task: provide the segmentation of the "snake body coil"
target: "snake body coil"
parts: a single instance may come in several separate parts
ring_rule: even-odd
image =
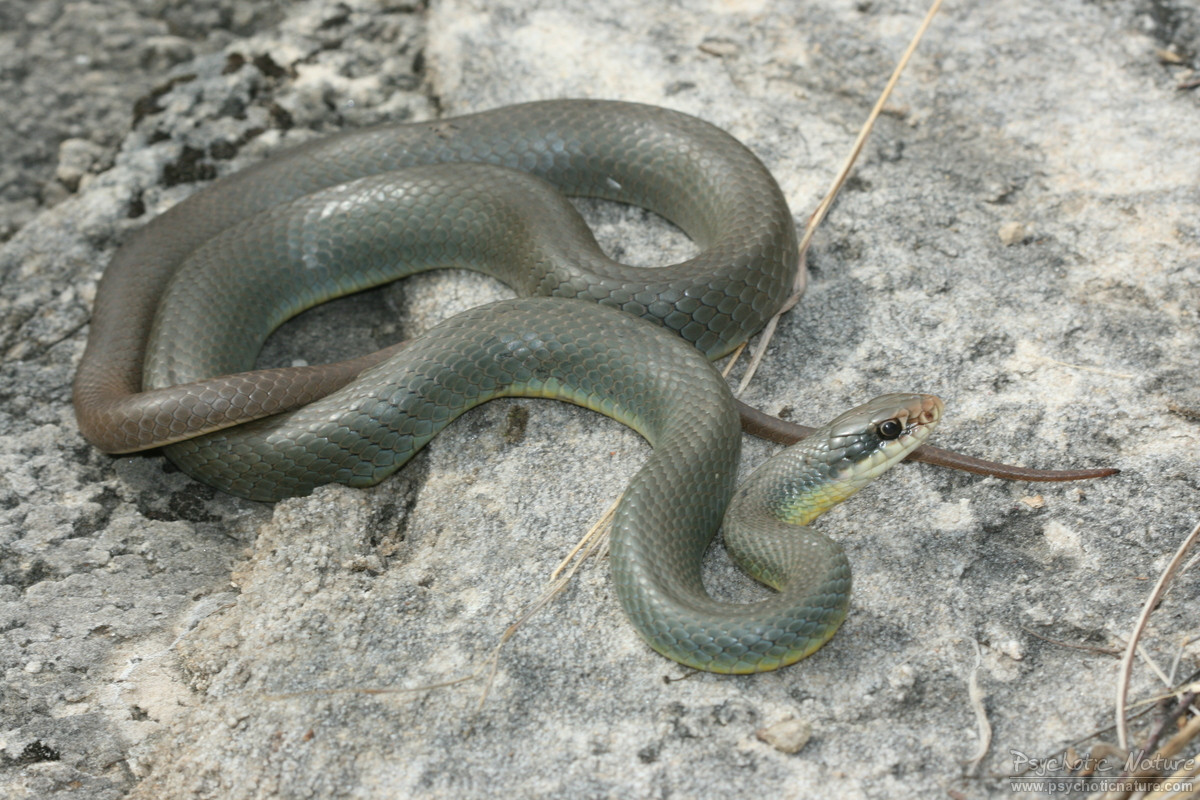
[[[637,429],[655,450],[627,488],[614,519],[612,561],[618,596],[639,632],[657,651],[688,665],[720,672],[754,672],[781,666],[810,654],[835,632],[848,603],[849,571],[839,547],[801,526],[917,447],[940,417],[941,401],[921,395],[888,396],[853,411],[770,463],[734,496],[740,430],[728,387],[706,360],[728,352],[757,330],[784,300],[797,262],[794,227],[782,194],[761,163],[730,136],[694,118],[654,107],[595,101],[556,101],[518,106],[456,119],[345,134],[309,144],[217,183],[157,218],[118,253],[100,285],[88,346],[74,386],[80,427],[101,448],[119,452],[166,444],[168,456],[190,474],[227,491],[265,501],[308,491],[325,482],[371,485],[397,469],[445,425],[471,406],[499,396],[550,396],[596,409]],[[359,373],[353,364],[332,379],[325,367],[248,372],[269,331],[299,311],[335,296],[443,265],[473,268],[501,278],[527,297],[485,306],[449,320],[326,398],[295,408]],[[700,253],[685,263],[657,269],[635,269],[606,258],[577,214],[550,186],[567,193],[643,205],[675,222],[699,244]],[[781,593],[762,603],[734,607],[709,598],[700,580],[700,560],[733,496],[725,537],[736,560]]]

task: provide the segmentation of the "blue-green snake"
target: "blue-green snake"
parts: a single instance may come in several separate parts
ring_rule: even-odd
[[[613,524],[611,559],[618,597],[639,633],[663,655],[704,670],[739,673],[773,669],[809,655],[834,633],[846,613],[851,577],[841,548],[805,525],[920,445],[941,415],[941,401],[926,395],[887,395],[850,412],[765,464],[735,493],[741,434],[733,398],[708,360],[726,354],[756,332],[787,298],[798,257],[794,224],[781,192],[759,160],[726,133],[693,117],[655,107],[602,101],[553,101],[515,106],[461,118],[348,133],[304,145],[214,184],[158,217],[120,249],[99,286],[88,346],[75,381],[76,410],[82,432],[104,450],[126,452],[160,445],[187,473],[226,491],[263,501],[304,493],[325,482],[370,485],[395,471],[461,412],[496,396],[552,397],[590,407],[633,427],[650,441],[654,452],[623,493]],[[319,302],[425,269],[461,266],[497,276],[522,295],[451,318],[380,363],[249,372],[265,337],[288,317]],[[574,209],[558,192],[635,203],[672,220],[699,244],[697,257],[654,270],[626,267],[604,256]],[[759,604],[729,605],[710,598],[700,581],[700,558],[725,516],[725,543],[738,563],[780,592]]]

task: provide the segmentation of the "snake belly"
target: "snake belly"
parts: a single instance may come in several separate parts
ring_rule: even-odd
[[[848,604],[849,571],[839,547],[810,545],[810,532],[801,533],[799,578],[775,580],[796,558],[773,559],[737,532],[733,557],[747,566],[784,591],[765,602],[734,606],[711,599],[700,580],[700,563],[734,491],[741,433],[729,389],[707,360],[728,352],[760,328],[788,294],[797,259],[794,226],[781,193],[761,163],[727,134],[687,115],[646,106],[598,101],[550,101],[443,121],[344,134],[307,145],[218,182],[156,219],[117,254],[98,291],[93,327],[75,385],[77,414],[84,434],[106,450],[125,451],[167,443],[166,454],[189,474],[226,491],[263,501],[299,494],[330,481],[369,486],[397,469],[461,412],[497,396],[549,397],[585,405],[633,427],[651,442],[653,453],[625,490],[613,521],[612,566],[618,597],[638,632],[660,653],[690,666],[717,672],[758,672],[800,660],[833,635]],[[246,422],[293,406],[310,371],[250,371],[264,338],[287,318],[317,303],[422,270],[446,266],[466,267],[495,275],[526,297],[481,307],[446,321],[333,394],[292,411]],[[674,222],[698,243],[700,254],[681,264],[652,269],[629,268],[605,256],[571,206],[549,189],[642,205]],[[826,463],[800,503],[817,513],[858,488],[859,461]],[[778,499],[783,481],[738,495]],[[878,410],[854,423],[872,437]]]

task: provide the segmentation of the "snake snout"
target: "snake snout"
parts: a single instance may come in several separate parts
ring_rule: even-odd
[[[896,397],[901,401],[894,406],[893,417],[900,425],[902,429],[901,435],[894,437],[899,443],[905,443],[909,437],[915,437],[921,442],[928,436],[941,419],[944,409],[944,403],[938,396],[924,394],[915,394],[911,395],[885,396],[875,400],[883,400],[890,397]],[[887,420],[876,422],[876,427],[879,431],[887,424]],[[888,416],[885,402],[883,416]]]
[[[889,419],[893,419],[900,423],[903,432],[894,437],[894,446],[902,447],[905,455],[925,440],[931,433],[940,420],[944,410],[944,403],[938,396],[925,394],[913,394],[909,395],[885,395],[871,402],[879,402],[881,406],[880,416],[888,418],[876,421],[875,429],[882,432]],[[892,411],[887,411],[890,404]],[[881,434],[881,438],[889,438]]]
[[[921,406],[913,420],[913,424],[923,426],[930,425],[934,425],[940,420],[944,410],[944,403],[938,396],[921,394],[923,395],[917,395],[921,401]]]

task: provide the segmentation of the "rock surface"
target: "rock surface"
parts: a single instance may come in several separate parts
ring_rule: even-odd
[[[12,125],[0,132],[3,440],[0,450],[0,796],[18,798],[713,796],[1008,796],[1014,751],[1039,759],[1111,721],[1117,659],[1051,642],[1120,649],[1151,585],[1197,517],[1200,421],[1170,409],[1200,407],[1194,376],[1200,341],[1200,90],[1183,90],[1200,48],[1200,13],[1182,0],[948,5],[925,40],[811,252],[809,293],[783,323],[747,400],[812,423],[882,391],[935,391],[949,406],[938,444],[1029,466],[1118,465],[1121,476],[1096,483],[1031,486],[917,466],[901,468],[818,524],[848,547],[856,582],[850,618],[830,644],[800,665],[756,677],[693,676],[644,647],[619,610],[603,560],[595,560],[502,648],[487,698],[482,680],[432,687],[484,670],[503,631],[538,595],[551,569],[611,501],[647,452],[637,435],[585,411],[547,402],[497,401],[461,419],[400,475],[368,491],[332,487],[269,507],[213,493],[152,456],[104,457],[79,437],[68,400],[98,275],[128,233],[206,182],[318,133],[559,96],[609,97],[663,104],[704,117],[742,138],[777,175],[800,225],[815,206],[924,10],[919,4],[738,2],[395,3],[113,2],[15,2],[0,8],[0,87]],[[311,311],[271,341],[265,360],[323,360],[387,343],[506,290],[478,277],[446,272]],[[689,247],[676,230],[636,210],[583,203],[603,246],[634,263],[665,263]],[[1184,635],[1193,633],[1200,576],[1180,575],[1143,639],[1148,655],[1169,671]],[[964,767],[980,746],[968,688],[977,644],[993,742],[976,775]],[[756,592],[718,550],[707,576],[714,593],[737,600]],[[803,747],[774,747],[757,734],[781,726],[812,732]],[[1151,669],[1138,664],[1132,697],[1162,691]],[[1176,679],[1194,670],[1200,651],[1191,643],[1181,653]],[[772,450],[748,441],[747,467]]]

